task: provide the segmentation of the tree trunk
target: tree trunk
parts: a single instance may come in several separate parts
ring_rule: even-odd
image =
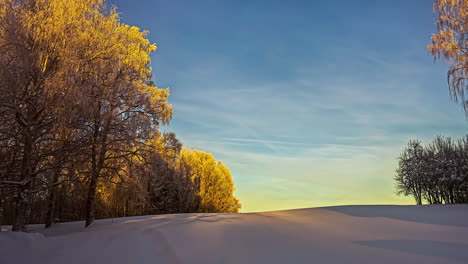
[[[96,199],[96,192],[98,180],[100,176],[101,171],[104,166],[105,155],[107,151],[106,145],[107,141],[108,126],[104,127],[104,131],[101,139],[99,143],[100,146],[98,151],[97,145],[100,133],[99,130],[99,126],[96,125],[94,130],[92,150],[92,173],[89,187],[87,200],[86,207],[86,220],[85,227],[88,227],[94,220],[95,207]],[[107,124],[108,125],[110,124],[110,118]]]
[[[94,120],[95,125],[94,126],[94,130],[92,139],[91,154],[91,177],[88,192],[86,204],[86,212],[85,227],[87,227],[94,221],[95,199],[96,194],[97,182],[99,176],[97,160],[97,146],[99,135],[99,128],[97,120]]]
[[[15,200],[16,208],[16,214],[14,222],[12,227],[12,231],[24,231],[26,226],[26,222],[27,208],[28,204],[27,202],[27,198],[25,197],[25,193],[24,188],[21,188]]]
[[[4,211],[3,207],[4,209],[3,191],[0,195],[0,233],[2,230],[2,228],[1,228],[3,220]]]
[[[14,223],[12,227],[12,231],[25,231],[27,213],[29,204],[28,205],[28,201],[29,189],[32,183],[32,146],[33,142],[32,137],[28,128],[24,128],[23,137],[24,137],[23,141],[24,145],[23,150],[23,155],[21,175],[22,181],[23,182],[21,186],[19,186],[18,194],[16,198],[16,215]]]
[[[45,222],[45,228],[49,228],[53,223],[55,207],[57,188],[58,187],[54,185],[58,182],[59,178],[59,173],[56,171],[54,171],[54,176],[51,185],[52,185],[49,190],[49,195],[48,200],[46,217]]]
[[[129,216],[128,209],[129,211],[129,205],[128,198],[126,198],[125,201],[124,212],[124,216],[127,217]]]
[[[96,190],[98,181],[102,170],[104,166],[107,152],[107,138],[109,133],[109,129],[111,124],[112,118],[108,117],[103,127],[102,125],[103,131],[100,131],[101,126],[99,124],[101,123],[99,118],[95,119],[92,147],[91,151],[92,171],[87,200],[86,207],[86,220],[85,227],[88,227],[94,220],[95,207],[96,199]],[[101,109],[101,104],[99,103],[98,109]]]
[[[87,227],[93,222],[95,217],[94,216],[95,208],[96,198],[97,180],[99,175],[97,172],[93,172],[90,183],[88,191],[88,194],[86,206],[86,220],[85,227]]]

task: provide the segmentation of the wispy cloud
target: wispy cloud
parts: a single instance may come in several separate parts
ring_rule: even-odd
[[[258,208],[262,195],[280,204],[278,197],[293,199],[292,203],[314,199],[321,202],[365,201],[374,197],[381,197],[387,201],[403,201],[394,196],[392,181],[396,158],[408,139],[416,137],[427,141],[439,132],[454,136],[465,133],[467,126],[460,108],[452,103],[446,90],[443,69],[433,65],[420,40],[404,35],[405,41],[397,45],[392,39],[381,46],[375,45],[377,37],[368,35],[377,26],[367,23],[379,18],[372,17],[352,19],[364,29],[348,28],[340,34],[314,27],[320,34],[291,33],[287,30],[288,37],[274,42],[260,40],[251,32],[249,43],[237,41],[228,53],[215,39],[196,47],[204,51],[180,55],[178,64],[169,64],[170,56],[162,60],[173,67],[166,79],[172,90],[170,99],[175,111],[173,121],[169,129],[173,129],[186,146],[211,152],[230,167],[235,178],[239,195],[248,210]],[[387,34],[404,34],[390,27],[384,32],[373,32],[379,36],[388,38]],[[347,193],[361,193],[361,201]],[[245,40],[244,31],[235,31]],[[252,202],[246,197],[258,197]]]
[[[337,8],[322,1],[298,1],[293,9],[286,1],[251,1],[232,12],[233,7],[229,1],[159,1],[154,10],[147,5],[134,16],[137,6],[127,1],[118,1],[128,23],[139,25],[150,30],[160,49],[152,55],[156,83],[161,87],[171,87],[170,101],[174,107],[175,113],[171,125],[163,129],[175,131],[185,146],[212,152],[232,169],[245,210],[273,209],[342,203],[391,202],[407,201],[394,195],[392,182],[396,157],[409,138],[419,138],[427,142],[437,133],[456,137],[465,133],[468,126],[460,107],[452,103],[446,87],[445,65],[435,64],[424,50],[433,29],[431,5],[423,1],[403,1],[382,1],[358,7],[345,1]],[[320,11],[310,16],[311,9]]]
[[[240,75],[233,78],[232,74],[220,70],[221,66],[205,70],[204,76],[216,76],[214,81],[207,81],[204,86],[182,97],[175,98],[173,102],[176,113],[175,120],[179,124],[186,122],[189,126],[177,127],[177,131],[186,145],[212,152],[231,168],[237,184],[239,197],[250,197],[257,189],[271,188],[271,194],[263,193],[272,199],[285,195],[290,198],[296,195],[298,200],[319,199],[323,201],[333,199],[342,203],[353,198],[337,190],[349,188],[356,192],[380,192],[379,196],[388,201],[408,201],[394,196],[392,180],[396,158],[401,148],[410,137],[426,138],[439,131],[439,125],[453,122],[454,126],[461,123],[449,118],[457,111],[437,108],[420,102],[430,102],[434,100],[433,95],[426,92],[425,82],[403,75],[396,81],[387,77],[409,69],[427,67],[413,62],[396,63],[369,55],[367,60],[378,68],[374,71],[387,72],[367,81],[348,74],[334,78],[328,76],[316,77],[304,70],[291,80],[280,82],[256,81],[251,84]],[[247,210],[258,208],[259,202],[245,200]],[[222,81],[228,73],[232,77],[226,82]],[[311,197],[308,193],[309,189],[315,190]],[[416,131],[425,130],[422,134]]]

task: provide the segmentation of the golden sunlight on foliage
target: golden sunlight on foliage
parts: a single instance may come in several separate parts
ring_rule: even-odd
[[[186,149],[180,153],[182,145],[173,133],[159,133],[160,124],[168,124],[173,114],[172,106],[168,102],[169,90],[156,87],[153,82],[149,55],[157,49],[147,38],[148,32],[121,22],[116,7],[106,5],[105,0],[0,0],[0,115],[0,205],[5,207],[14,231],[23,230],[29,219],[44,219],[47,227],[60,218],[66,221],[85,219],[87,227],[97,218],[149,214],[203,212],[238,212],[240,204],[233,194],[234,183],[228,169],[209,154]]]
[[[201,201],[200,202],[199,212],[203,212],[207,213],[212,212],[228,212],[233,213],[238,212],[241,207],[238,199],[234,196],[235,186],[229,169],[222,164],[221,161],[216,161],[212,154],[201,151],[185,148],[180,152],[179,166],[183,171],[187,166],[191,172],[190,177],[197,187]]]
[[[181,150],[181,145],[171,132],[161,135],[154,135],[152,139],[147,142],[149,151],[145,156],[147,160],[145,162],[135,161],[130,166],[125,168],[127,177],[124,182],[116,176],[98,184],[97,199],[99,216],[104,217],[126,216],[137,215],[141,212],[145,212],[149,214],[174,213],[193,213],[197,212],[220,213],[237,213],[241,205],[234,195],[234,184],[229,169],[219,161],[217,162],[211,154],[196,150],[185,148]]]
[[[149,55],[157,49],[147,38],[148,32],[122,23],[115,7],[109,6],[102,0],[0,0],[0,110],[0,183],[2,197],[10,197],[15,205],[13,230],[23,230],[33,202],[47,197],[46,223],[50,225],[65,199],[63,192],[69,192],[78,203],[85,203],[84,215],[87,226],[94,221],[96,203],[100,211],[99,216],[112,216],[108,209],[123,215],[159,212],[185,212],[197,210],[197,195],[187,176],[179,172],[176,165],[181,145],[172,133],[160,135],[159,124],[169,124],[173,113],[172,107],[168,102],[169,90],[156,87],[153,82]],[[69,217],[73,215],[83,216],[81,208],[78,213],[62,212]]]
[[[464,107],[466,113],[468,116],[468,105],[466,99],[466,92],[468,88],[466,81],[468,77],[468,31],[468,1],[466,0],[439,0],[434,3],[434,11],[437,17],[436,23],[438,29],[438,33],[432,36],[432,43],[427,46],[428,51],[434,56],[434,59],[442,59],[450,65],[447,76],[451,94],[456,101],[460,100]]]

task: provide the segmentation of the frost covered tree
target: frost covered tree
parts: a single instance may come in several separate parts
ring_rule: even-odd
[[[114,174],[120,175],[124,160],[133,155],[139,155],[139,151],[150,137],[152,132],[157,129],[160,122],[168,123],[172,115],[172,108],[167,102],[168,90],[159,89],[150,81],[151,75],[151,69],[149,65],[149,54],[156,49],[145,37],[146,32],[141,32],[136,28],[121,24],[118,20],[116,13],[112,13],[112,22],[103,29],[99,29],[102,39],[93,38],[93,46],[103,45],[102,50],[89,66],[97,74],[86,79],[87,94],[91,95],[85,104],[89,112],[84,117],[83,133],[89,138],[87,153],[89,165],[90,182],[88,195],[86,225],[90,224],[94,218],[94,208],[97,183],[101,179],[108,179],[107,175]]]
[[[402,194],[406,196],[411,195],[415,198],[417,205],[422,204],[422,186],[424,181],[423,177],[425,176],[423,169],[425,160],[424,159],[424,149],[420,141],[415,140],[411,140],[407,146],[401,154],[398,160],[397,176],[395,178],[397,185],[397,194]]]
[[[12,224],[15,231],[23,230],[28,222],[45,223],[47,228],[57,221],[85,220],[87,227],[97,218],[163,213],[195,212],[204,207],[204,211],[235,212],[240,208],[239,201],[233,196],[234,186],[229,170],[210,155],[209,167],[195,177],[193,172],[204,166],[195,162],[184,162],[189,155],[181,154],[181,144],[173,133],[159,133],[160,125],[168,124],[172,116],[172,107],[168,102],[169,90],[157,88],[153,82],[149,55],[157,49],[147,38],[147,32],[122,23],[115,7],[106,5],[105,0],[0,0],[0,104],[0,201],[1,221]],[[201,200],[201,191],[205,199]]]
[[[146,160],[141,164],[139,172],[139,177],[147,179],[148,199],[147,205],[149,214],[172,213],[188,213],[195,212],[198,207],[198,195],[189,175],[184,173],[177,168],[177,162],[183,144],[176,138],[174,133],[165,133],[161,135],[156,135],[152,140],[148,142],[149,151]]]
[[[124,159],[138,152],[139,147],[161,123],[168,123],[172,114],[172,108],[167,102],[168,90],[157,88],[151,81],[151,72],[149,54],[157,48],[144,37],[148,33],[121,23],[116,9],[107,7],[103,0],[29,0],[25,1],[1,0],[0,5],[0,64],[0,102],[2,142],[3,152],[14,149],[18,154],[4,164],[1,184],[14,186],[16,198],[16,216],[14,230],[23,229],[32,193],[36,191],[39,181],[54,182],[40,178],[52,175],[43,164],[54,164],[54,151],[48,148],[56,141],[54,136],[59,135],[59,127],[69,125],[71,119],[79,141],[84,165],[80,170],[89,179],[86,226],[93,222],[96,186],[100,179],[109,179],[108,175],[119,175]],[[55,155],[55,162],[64,154]]]
[[[184,148],[181,152],[179,162],[179,168],[185,173],[190,175],[190,177],[195,184],[201,200],[197,211],[207,213],[220,212],[233,213],[237,213],[241,207],[239,200],[234,195],[235,187],[231,174],[228,168],[223,165],[220,161],[216,161],[212,154],[201,151]]]
[[[13,225],[13,230],[20,230],[24,228],[27,213],[31,209],[29,205],[36,192],[40,191],[49,176],[62,165],[63,158],[67,156],[64,144],[58,143],[64,139],[56,138],[64,128],[71,125],[75,111],[75,101],[80,94],[73,82],[74,66],[73,53],[70,47],[80,42],[80,35],[70,22],[75,17],[71,14],[65,19],[56,19],[64,16],[65,9],[73,10],[72,5],[57,1],[54,6],[50,1],[25,1],[3,0],[0,3],[0,81],[0,150],[5,156],[12,150],[13,155],[1,162],[0,186],[8,185],[14,197],[16,219]],[[58,13],[56,9],[61,3],[62,13]]]
[[[398,162],[397,173],[395,178],[396,182],[397,194],[412,195],[415,199],[417,204],[421,204],[425,201],[431,204],[452,203],[468,203],[468,147],[467,135],[455,143],[450,137],[437,136],[430,145],[423,146],[420,141],[411,140],[408,145],[398,158]]]
[[[449,64],[449,69],[447,75],[449,89],[454,100],[461,103],[464,107],[465,112],[468,116],[468,104],[466,98],[466,93],[468,90],[468,36],[468,0],[437,0],[433,5],[436,17],[436,21],[438,32],[431,37],[432,43],[427,46],[427,50],[431,53],[435,60],[442,59]]]

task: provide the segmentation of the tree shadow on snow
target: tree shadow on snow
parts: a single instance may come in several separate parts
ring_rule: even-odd
[[[323,208],[324,209],[345,214],[347,215],[359,217],[382,217],[400,220],[429,224],[462,227],[468,227],[468,205],[462,204],[464,205],[407,205],[403,206],[399,205],[376,205],[342,206]]]
[[[237,219],[236,214],[217,214],[215,213],[211,214],[197,213],[195,214],[186,214],[170,215],[166,215],[162,217],[154,216],[156,217],[147,218],[132,222],[128,221],[122,223],[125,224],[136,224],[137,227],[141,223],[148,223],[150,227],[155,228],[161,228],[168,225],[172,226],[189,224],[195,222],[214,223],[222,221],[227,221]]]
[[[460,261],[464,263],[468,263],[468,244],[457,243],[441,242],[437,241],[415,240],[367,240],[365,241],[354,241],[353,243],[364,246],[408,253],[426,256],[431,257],[437,257],[455,261]]]
[[[138,216],[109,219],[100,219],[95,221],[92,225],[87,228],[84,227],[84,221],[80,221],[54,224],[52,228],[44,229],[44,225],[31,225],[29,232],[38,232],[47,237],[54,237],[79,233],[94,232],[104,232],[109,229],[118,231],[120,227],[126,226],[128,228],[140,229],[142,225],[152,228],[160,228],[169,225],[173,226],[177,225],[188,224],[194,222],[204,222],[213,223],[221,221],[228,221],[233,219],[237,219],[236,214],[219,214],[190,213],[186,214],[176,214],[154,215]]]

